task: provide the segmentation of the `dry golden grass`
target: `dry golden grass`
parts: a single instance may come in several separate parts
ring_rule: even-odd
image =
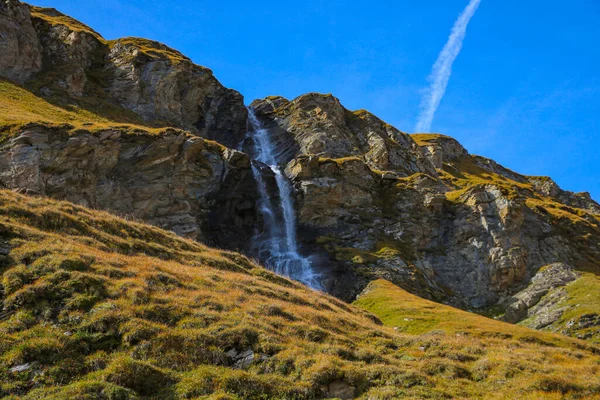
[[[474,187],[483,187],[488,185],[492,185],[502,192],[504,196],[510,199],[514,199],[525,196],[533,196],[532,185],[528,183],[519,182],[488,170],[477,165],[471,157],[468,157],[445,165],[443,170],[438,171],[440,178],[450,187],[457,190],[447,193],[447,200],[454,202],[459,202],[462,195]]]
[[[53,26],[58,25],[62,25],[75,32],[85,32],[90,34],[100,41],[104,41],[101,35],[88,26],[52,8],[47,8],[34,6],[30,6],[31,17],[41,19]]]
[[[148,57],[155,59],[162,59],[169,60],[175,64],[183,62],[191,62],[191,60],[178,51],[170,48],[167,46],[158,42],[142,38],[128,37],[110,41],[108,43],[111,48],[117,44],[134,47],[138,50],[138,54],[140,53]]]
[[[434,143],[441,138],[451,138],[447,136],[440,134],[411,134],[412,139],[420,146],[426,146],[426,145]]]
[[[588,383],[587,378],[578,379],[576,370],[584,374],[598,374],[598,357],[592,357],[589,364],[577,354],[587,345],[556,335],[552,335],[500,322],[419,298],[383,279],[371,282],[366,292],[353,304],[377,315],[384,323],[400,332],[430,337],[442,348],[432,349],[425,345],[419,349],[423,357],[430,357],[434,354],[469,365],[467,369],[478,382],[504,382],[508,385],[526,385],[536,382],[531,392],[522,391],[520,395],[504,393],[490,393],[488,398],[559,398],[577,398],[577,394],[569,393],[569,389]],[[597,398],[598,394],[588,393],[581,398]],[[557,387],[552,396],[547,393],[550,387]],[[496,390],[492,384],[489,391]]]
[[[56,399],[202,398],[283,399],[323,398],[330,382],[341,380],[355,387],[357,397],[367,399],[420,398],[594,398],[600,391],[598,349],[583,342],[503,324],[409,296],[389,284],[380,300],[384,305],[387,296],[406,305],[406,311],[400,306],[382,320],[424,312],[436,325],[423,321],[421,330],[401,332],[376,324],[373,317],[365,311],[275,275],[238,254],[212,249],[159,229],[67,203],[23,196],[7,191],[0,191],[0,247],[10,243],[10,254],[0,259],[3,292],[2,304],[9,317],[0,322],[0,394],[9,398]],[[227,351],[253,349],[257,359],[247,369],[234,369]],[[31,362],[30,370],[11,373],[10,368]]]
[[[52,103],[21,86],[7,80],[0,78],[0,143],[21,132],[26,126],[39,125],[51,128],[58,128],[69,133],[74,133],[80,130],[84,130],[92,133],[112,129],[117,129],[128,134],[159,135],[172,128],[147,126],[134,115],[125,111],[121,114],[122,118],[115,116],[113,112],[106,112],[78,106],[74,104],[68,104]],[[134,121],[128,124],[127,121]]]
[[[54,105],[24,88],[7,80],[0,79],[0,124],[3,126],[16,126],[29,123],[42,122],[58,124],[105,124],[111,122],[106,118],[82,109],[76,109],[68,110]]]

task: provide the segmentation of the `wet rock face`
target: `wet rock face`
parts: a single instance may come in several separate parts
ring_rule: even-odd
[[[34,74],[40,71],[42,67],[42,50],[35,30],[32,24],[29,7],[15,0],[2,0],[0,3],[0,76],[22,83]]]
[[[0,150],[0,180],[3,186],[32,194],[52,196],[94,208],[109,210],[121,215],[130,216],[173,231],[180,235],[231,248],[244,249],[253,233],[254,219],[255,190],[248,157],[241,153],[180,131],[168,130],[159,135],[130,135],[117,129],[110,129],[96,133],[84,132],[69,135],[59,129],[48,130],[42,127],[31,127],[12,139],[9,144]],[[230,234],[223,233],[225,225]]]

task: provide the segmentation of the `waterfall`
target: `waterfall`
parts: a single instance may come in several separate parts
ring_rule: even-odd
[[[258,207],[264,222],[263,231],[255,237],[255,245],[259,258],[269,268],[277,273],[299,281],[315,289],[320,289],[320,285],[312,268],[310,260],[299,253],[296,237],[296,226],[292,187],[278,165],[273,144],[266,129],[264,129],[251,107],[248,107],[249,121],[252,129],[249,136],[254,142],[252,169],[259,193]],[[279,198],[273,196],[269,193],[263,165],[269,168],[274,175]]]

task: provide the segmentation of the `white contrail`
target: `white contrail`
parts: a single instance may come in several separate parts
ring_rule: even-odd
[[[445,93],[452,71],[452,66],[454,62],[461,50],[466,33],[467,26],[479,6],[481,0],[470,0],[469,4],[455,22],[448,40],[435,63],[428,80],[432,83],[424,95],[421,104],[421,110],[415,130],[415,132],[429,132],[436,111]]]

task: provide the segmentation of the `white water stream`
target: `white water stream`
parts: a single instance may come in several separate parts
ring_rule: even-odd
[[[269,193],[264,173],[258,163],[252,161],[252,168],[259,194],[259,207],[264,223],[263,232],[255,238],[259,258],[269,268],[277,273],[299,281],[315,289],[320,289],[320,285],[312,268],[310,260],[304,257],[299,253],[296,239],[296,227],[292,187],[278,165],[274,151],[274,147],[268,132],[262,125],[256,116],[252,108],[248,107],[249,120],[252,130],[249,135],[254,140],[254,159],[265,165],[273,172],[279,196],[278,198]]]

